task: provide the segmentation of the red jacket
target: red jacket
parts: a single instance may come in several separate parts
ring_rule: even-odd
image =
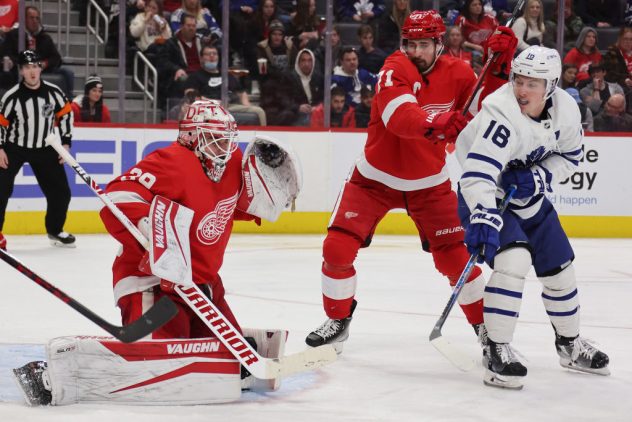
[[[312,109],[311,120],[310,126],[313,128],[320,128],[324,127],[324,106],[322,103]],[[347,111],[344,113],[341,126],[334,126],[332,123],[332,127],[352,128],[356,128],[355,115],[355,110],[353,106],[349,106]]]
[[[71,107],[74,117],[74,122],[98,122],[94,120],[83,120],[81,114],[81,105],[74,101],[71,103]],[[99,123],[111,123],[111,118],[110,113],[108,107],[103,103],[102,110],[102,119]]]
[[[572,48],[567,54],[564,58],[563,63],[570,63],[575,64],[578,68],[578,72],[576,78],[577,82],[584,80],[586,80],[590,78],[588,71],[591,64],[596,64],[602,62],[602,57],[601,53],[597,50],[589,54],[585,54],[576,48]]]

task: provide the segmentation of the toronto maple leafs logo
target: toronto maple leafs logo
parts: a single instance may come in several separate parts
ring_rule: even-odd
[[[516,159],[510,161],[506,166],[511,169],[518,168],[528,168],[544,160],[553,153],[549,150],[548,150],[543,146],[539,146],[528,154],[527,155],[526,160]]]
[[[218,241],[224,232],[227,224],[230,220],[235,209],[238,196],[237,192],[232,197],[219,201],[214,210],[207,214],[199,223],[196,231],[198,240],[205,245],[212,245],[218,242]]]

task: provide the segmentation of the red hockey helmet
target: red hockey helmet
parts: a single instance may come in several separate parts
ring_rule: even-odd
[[[236,138],[238,134],[237,125],[234,118],[218,101],[205,99],[193,102],[187,109],[184,116],[179,123],[179,129],[178,142],[192,150],[198,152],[200,159],[207,174],[211,180],[218,182],[223,174],[226,164],[237,147]]]
[[[417,10],[412,12],[405,20],[402,29],[402,39],[419,39],[426,38],[441,39],[446,32],[446,28],[442,18],[438,12],[434,10],[420,11]]]

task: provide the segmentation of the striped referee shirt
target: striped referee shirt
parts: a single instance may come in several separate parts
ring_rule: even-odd
[[[41,79],[40,87],[36,89],[30,89],[22,82],[7,91],[0,101],[0,149],[7,141],[26,148],[42,148],[46,147],[44,140],[49,134],[53,133],[55,124],[58,124],[62,144],[71,144],[71,134],[73,122],[73,116],[69,102],[60,88]]]

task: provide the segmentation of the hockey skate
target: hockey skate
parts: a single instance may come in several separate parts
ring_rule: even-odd
[[[47,363],[43,361],[33,361],[19,368],[13,369],[13,373],[19,387],[27,403],[31,406],[41,406],[50,404],[52,399],[50,382],[46,372],[47,368]]]
[[[317,347],[326,344],[331,344],[335,349],[337,354],[341,354],[343,349],[343,342],[346,341],[349,335],[349,328],[357,302],[353,300],[349,317],[342,319],[328,319],[318,328],[306,337],[306,344],[312,347]]]
[[[496,343],[489,339],[487,349],[488,360],[484,380],[484,385],[510,389],[523,389],[522,379],[527,375],[527,370],[517,358],[509,343]]]
[[[75,248],[76,246],[75,241],[75,237],[71,234],[62,231],[61,233],[55,234],[48,233],[48,237],[52,246],[71,248]]]
[[[604,353],[599,350],[586,340],[578,336],[574,338],[560,336],[556,335],[556,339],[555,344],[557,352],[560,357],[560,366],[574,370],[589,373],[603,375],[611,375],[608,367],[609,361],[609,357]]]

